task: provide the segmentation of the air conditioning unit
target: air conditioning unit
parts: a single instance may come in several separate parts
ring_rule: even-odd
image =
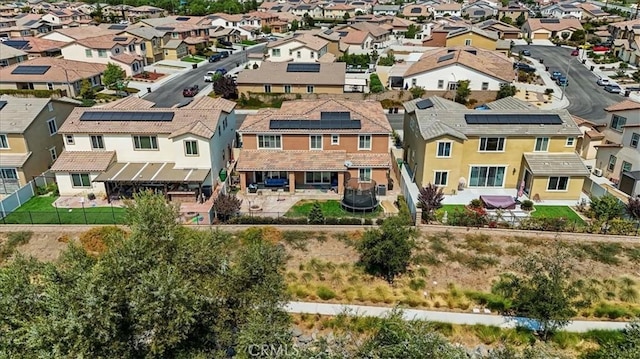
[[[602,170],[598,168],[594,168],[592,173],[596,176],[598,177],[602,177],[603,173],[603,171]]]

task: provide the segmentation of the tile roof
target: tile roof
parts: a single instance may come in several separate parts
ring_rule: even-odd
[[[573,152],[568,153],[524,153],[524,157],[530,170],[534,176],[540,175],[547,176],[587,176],[591,173],[586,167],[584,163],[577,153]]]
[[[389,153],[346,153],[346,160],[351,162],[351,168],[371,167],[372,168],[388,168],[390,165],[390,161],[391,161]]]
[[[110,57],[111,59],[121,63],[127,64],[131,64],[137,61],[143,61],[142,57],[138,55],[134,55],[126,53],[122,53],[115,56]]]
[[[20,50],[10,46],[4,45],[4,44],[0,42],[0,59],[11,59],[16,57],[25,56],[28,54],[24,51]]]
[[[0,165],[7,167],[14,167],[21,168],[31,155],[33,152],[23,153],[18,154],[16,153],[4,153],[0,152]]]
[[[368,32],[356,30],[353,30],[348,32],[346,36],[342,37],[340,41],[347,44],[353,44],[355,45],[364,43],[365,40],[369,34]]]
[[[99,106],[99,108],[107,108],[128,109],[138,109],[151,108],[155,106],[155,103],[135,96],[127,96],[125,98]]]
[[[228,100],[221,98],[214,98],[207,96],[200,96],[202,97],[197,97],[191,102],[182,108],[189,109],[211,109],[213,108],[222,110],[223,112],[230,113],[232,112],[237,104],[233,101]]]
[[[461,104],[451,100],[449,100],[435,95],[427,98],[427,99],[431,101],[434,106],[429,109],[421,111],[425,111],[446,110],[465,110],[468,108]],[[426,99],[422,98],[412,100],[408,101],[403,104],[405,111],[409,113],[413,112],[417,109],[416,104],[417,103]]]
[[[238,132],[250,133],[257,133],[270,132],[269,125],[271,119],[319,120],[322,112],[349,112],[351,119],[359,119],[361,122],[361,129],[353,130],[354,129],[331,130],[332,133],[353,133],[390,134],[392,131],[391,127],[382,107],[378,101],[363,101],[332,99],[324,100],[305,100],[285,101],[280,109],[267,109],[261,110],[256,114],[247,116],[238,130]],[[305,133],[322,133],[327,132],[327,130],[304,130]],[[300,130],[278,130],[277,133],[293,133],[300,132]]]
[[[415,63],[409,67],[404,76],[411,76],[431,71],[439,68],[456,64],[460,64],[492,77],[509,82],[515,81],[515,72],[513,71],[512,60],[508,58],[503,54],[488,50],[470,47],[454,47],[452,48],[441,48],[425,52],[421,58]],[[453,54],[452,58],[441,61],[442,57],[449,54]],[[476,51],[474,54],[468,51]]]
[[[72,27],[60,29],[53,30],[53,32],[59,33],[76,40],[80,40],[88,38],[108,35],[112,36],[120,32],[120,31],[111,30],[104,28],[96,26],[84,26],[80,27]]]
[[[442,3],[444,4],[439,4],[433,7],[434,11],[460,11],[462,7],[462,5],[458,3]]]
[[[180,39],[173,39],[168,41],[164,44],[163,48],[168,49],[177,49],[184,41]]]
[[[640,103],[630,100],[626,100],[622,101],[605,108],[605,111],[611,112],[618,111],[633,110],[640,109]]]
[[[115,159],[115,151],[63,151],[53,164],[50,170],[54,172],[74,172],[78,171],[85,172],[101,172],[106,170]]]
[[[54,50],[60,50],[66,43],[61,41],[51,40],[43,38],[35,37],[28,37],[24,39],[29,41],[29,48],[24,50],[29,53],[37,53]]]
[[[535,105],[511,96],[483,104],[490,109],[496,110],[521,109],[523,110],[538,109]]]
[[[276,48],[282,45],[295,41],[302,43],[306,47],[318,51],[328,45],[328,41],[308,33],[303,33],[303,34],[269,43],[266,48]]]
[[[484,30],[473,26],[469,26],[471,27],[463,28],[458,30],[450,31],[447,36],[447,38],[451,38],[471,32],[492,40],[498,40],[499,38],[498,34],[492,31]]]
[[[44,82],[61,83],[74,82],[95,76],[100,75],[105,71],[107,66],[103,64],[83,62],[50,57],[38,57],[23,62],[5,67],[0,69],[0,83],[31,82]],[[43,76],[35,75],[10,74],[17,66],[51,66]]]
[[[126,33],[142,38],[147,39],[151,39],[155,37],[162,37],[164,36],[164,32],[154,29],[156,28],[150,27],[139,27],[137,28],[128,29],[127,28]]]
[[[122,45],[124,46],[132,43],[136,43],[140,42],[140,38],[129,36],[124,36],[105,35],[103,36],[92,37],[81,39],[76,41],[76,43],[89,48],[96,49],[110,49],[117,45]]]
[[[288,151],[276,150],[241,150],[237,163],[236,170],[241,171],[341,171],[345,171],[346,151],[315,151],[293,150]]]
[[[246,85],[250,84],[255,85],[261,85],[265,84],[278,85],[290,84],[291,85],[327,85],[340,86],[345,84],[346,67],[346,63],[339,62],[333,63],[320,63],[320,68],[319,72],[287,72],[288,62],[274,62],[264,61],[258,69],[246,69],[239,73],[237,80],[238,86]]]
[[[558,23],[543,23],[537,18],[529,18],[524,26],[528,26],[533,32],[537,30],[542,29],[550,31],[559,31],[567,29],[583,29],[583,28],[579,19],[567,18],[559,19]]]

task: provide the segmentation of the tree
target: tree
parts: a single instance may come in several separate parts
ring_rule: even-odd
[[[564,31],[561,35],[561,36],[563,40],[567,40],[569,38],[570,34],[571,33],[565,32]]]
[[[298,30],[299,28],[299,24],[298,20],[293,19],[290,25],[290,31],[294,32]]]
[[[315,201],[312,206],[308,216],[308,220],[310,224],[324,224],[325,220],[325,217],[322,210],[320,203],[317,201]]]
[[[379,93],[384,92],[384,87],[381,81],[376,73],[372,73],[370,76],[370,81],[369,86],[371,94],[372,93]]]
[[[223,76],[215,76],[213,80],[213,89],[215,94],[222,97],[226,99],[237,99],[238,97],[237,85],[234,79],[230,76]]]
[[[415,39],[416,36],[419,31],[419,28],[414,24],[412,24],[407,27],[407,30],[404,35],[406,39]]]
[[[565,326],[575,314],[579,303],[576,299],[579,293],[575,286],[570,280],[572,272],[567,265],[566,259],[569,255],[566,249],[556,245],[551,254],[534,253],[516,262],[513,267],[522,274],[510,273],[503,275],[493,287],[492,292],[505,298],[511,303],[501,310],[505,315],[530,318],[537,321],[539,326],[536,330],[544,340],[548,339],[550,334]]]
[[[622,336],[619,338],[615,338],[601,343],[599,348],[588,352],[582,355],[580,359],[633,359],[640,358],[640,323],[636,321],[630,324],[624,329],[622,331]]]
[[[98,2],[94,11],[90,13],[90,15],[94,20],[95,21],[99,23],[103,22],[104,16],[102,8],[100,4]]]
[[[520,28],[526,22],[526,18],[525,17],[524,12],[521,12],[519,16],[516,19],[516,26]]]
[[[239,213],[242,204],[242,200],[238,198],[233,194],[229,194],[219,193],[215,199],[213,205],[213,210],[219,220],[223,221],[227,221],[233,216]]]
[[[393,52],[391,50],[387,52],[386,56],[379,59],[378,64],[378,65],[383,66],[393,66],[395,63],[395,56]],[[372,58],[374,57],[372,54]]]
[[[429,183],[428,185],[419,189],[419,195],[418,200],[421,207],[422,213],[422,218],[428,223],[433,220],[435,216],[434,212],[438,209],[442,207],[442,202],[444,198],[444,195],[442,187],[439,187],[434,184]]]
[[[95,92],[93,87],[89,81],[89,80],[85,78],[85,79],[82,80],[81,85],[80,92],[80,96],[82,99],[89,100],[95,99]]]
[[[459,81],[458,81],[456,90],[455,101],[456,102],[463,104],[467,104],[471,91],[469,87],[470,81],[468,80],[461,80]]]
[[[103,82],[106,87],[111,89],[115,88],[116,84],[123,81],[125,79],[126,75],[125,71],[118,65],[113,63],[109,62],[106,69],[103,74]]]
[[[303,15],[303,22],[305,23],[305,27],[310,28],[315,26],[315,20],[310,16],[308,12]]]
[[[502,83],[504,84],[500,84],[500,87],[497,93],[496,100],[507,97],[515,96],[517,91],[516,87],[513,85],[506,83]]]
[[[414,86],[410,88],[409,91],[411,94],[413,99],[417,99],[422,97],[426,92],[427,91],[423,88],[425,87],[418,86]]]
[[[500,20],[500,21],[510,25],[513,23],[513,19],[509,17],[505,16],[503,16]]]
[[[418,234],[406,218],[400,216],[396,216],[385,219],[381,228],[367,230],[364,234],[362,240],[357,243],[356,248],[360,255],[359,262],[365,269],[370,274],[383,277],[387,282],[392,283],[397,275],[404,273],[407,269],[410,263],[411,253],[415,245],[414,241]]]
[[[629,197],[628,202],[626,205],[626,211],[628,215],[636,220],[640,220],[640,197]]]
[[[606,225],[606,223],[615,218],[618,218],[622,216],[625,210],[624,204],[616,197],[608,193],[603,196],[599,197],[592,196],[590,199],[590,213],[593,218],[604,221]]]
[[[272,31],[271,27],[267,25],[263,25],[261,29],[261,32],[264,34],[271,34],[272,32]]]
[[[581,29],[575,31],[571,34],[570,39],[572,41],[583,41],[585,38],[585,31]],[[564,36],[563,37],[564,39]]]

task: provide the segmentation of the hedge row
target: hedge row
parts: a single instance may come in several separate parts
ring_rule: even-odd
[[[52,98],[50,97],[54,96],[60,97],[62,94],[62,90],[58,89],[52,90],[30,90],[8,89],[0,89],[0,95],[11,95],[21,97]]]
[[[239,216],[232,218],[225,223],[230,224],[240,224],[263,225],[273,224],[274,225],[308,225],[308,219],[303,217],[301,218],[277,217],[249,216]],[[329,217],[325,219],[324,225],[375,225],[373,224],[381,225],[384,219],[380,218],[375,220],[368,218],[363,219],[361,218],[347,217],[341,218]]]

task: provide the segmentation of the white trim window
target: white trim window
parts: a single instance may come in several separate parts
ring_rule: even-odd
[[[74,145],[75,143],[74,135],[70,134],[66,134],[68,135],[65,135],[65,143],[68,145]]]
[[[321,135],[310,135],[309,138],[310,142],[309,143],[309,149],[312,150],[322,150],[323,148],[323,136]]]
[[[448,182],[448,177],[449,171],[435,171],[434,174],[434,185],[439,186],[446,186]]]
[[[359,168],[358,170],[359,178],[358,176],[359,182],[371,182],[372,173],[372,169],[370,168]]]
[[[608,171],[612,172],[614,171],[617,160],[617,157],[613,155],[610,155],[608,166]]]
[[[610,124],[611,129],[612,129],[618,132],[623,132],[623,126],[625,126],[627,121],[627,118],[617,115],[613,114],[612,117]]]
[[[506,166],[472,166],[470,170],[469,183],[469,187],[503,187],[506,173]]]
[[[72,187],[77,188],[87,188],[91,187],[91,182],[89,173],[72,173],[71,176],[72,183]]]
[[[548,151],[549,143],[549,137],[540,137],[536,138],[535,143],[534,152],[546,152]]]
[[[565,176],[551,176],[548,180],[547,191],[568,191],[569,177]]]
[[[264,92],[267,93],[271,93],[272,89],[271,90],[271,85],[267,84],[265,84],[264,87]]]
[[[566,147],[574,147],[575,143],[575,137],[569,137],[566,139],[565,146]]]
[[[14,168],[0,168],[0,179],[7,180],[16,180],[18,179],[17,170]]]
[[[290,85],[284,85],[284,93],[291,93],[292,91],[292,86]]]
[[[504,152],[505,146],[505,137],[481,137],[479,144],[479,152]]]
[[[452,146],[452,142],[448,141],[438,141],[437,144],[437,150],[436,157],[439,158],[447,158],[451,157]]]
[[[307,93],[314,93],[314,86],[312,85],[307,85],[306,90],[307,88]]]
[[[632,133],[632,135],[630,141],[630,147],[634,148],[638,148],[638,145],[640,141],[640,134],[636,133]]]
[[[103,150],[105,149],[103,137],[102,135],[90,135],[91,147],[94,150]]]
[[[332,135],[331,136],[331,145],[339,145],[340,141],[340,136],[336,134]]]
[[[9,146],[8,138],[6,134],[0,134],[0,149],[7,149],[11,148]]]
[[[57,126],[55,117],[47,121],[48,131],[49,129],[50,136],[57,134]]]
[[[370,135],[359,135],[358,144],[358,150],[371,150],[372,148],[372,136]]]
[[[195,140],[186,140],[184,141],[185,147],[185,155],[188,156],[199,156],[198,146],[198,142]]]
[[[135,135],[137,136],[133,136],[134,146],[134,150],[158,150],[158,146],[157,137],[155,136],[143,136]]]
[[[279,135],[259,135],[257,136],[258,142],[258,149],[282,149],[282,145],[281,136]]]
[[[331,184],[331,172],[305,172],[305,184]]]

